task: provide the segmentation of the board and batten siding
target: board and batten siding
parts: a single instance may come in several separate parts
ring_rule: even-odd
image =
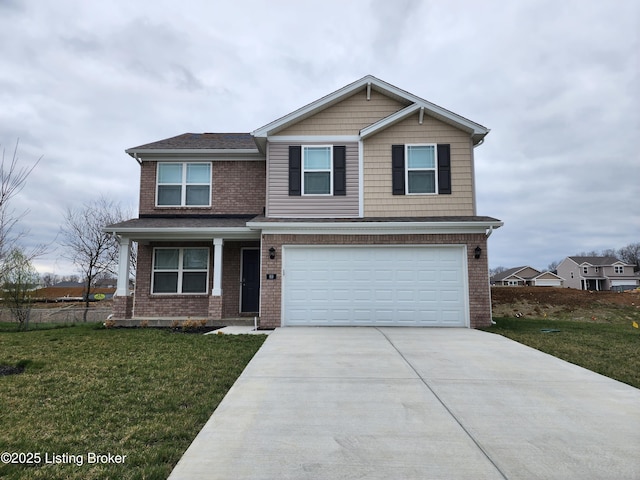
[[[366,86],[362,90],[334,105],[327,108],[306,119],[300,121],[278,132],[277,135],[285,136],[298,135],[358,135],[361,129],[374,123],[408,106],[376,91],[372,91],[369,101],[366,96]]]
[[[346,196],[290,196],[288,183],[289,175],[289,143],[272,143],[268,144],[267,206],[266,215],[270,217],[291,218],[323,218],[340,217],[344,218],[357,217],[359,212],[358,193],[358,144],[354,142],[340,143],[346,147]],[[326,142],[304,143],[304,145],[327,144]]]
[[[364,217],[414,216],[468,216],[475,215],[475,199],[473,179],[473,151],[472,142],[469,134],[432,117],[425,115],[422,124],[419,123],[419,117],[417,113],[363,141],[364,169]],[[421,144],[419,143],[449,144],[451,149],[451,175],[452,193],[448,195],[392,195],[392,175],[391,150],[393,144]]]

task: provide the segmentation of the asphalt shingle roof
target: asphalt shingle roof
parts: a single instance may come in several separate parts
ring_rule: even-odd
[[[145,150],[184,149],[258,149],[251,134],[247,133],[185,133],[177,136],[146,144],[128,149],[127,151]]]
[[[572,256],[568,257],[579,265],[585,263],[595,266],[608,266],[621,261],[617,258],[612,256],[601,257],[591,256]]]

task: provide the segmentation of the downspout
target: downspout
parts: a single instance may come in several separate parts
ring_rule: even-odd
[[[489,274],[487,280],[489,284],[490,316],[491,321],[491,325],[495,325],[497,323],[493,320],[492,303],[491,286],[490,281],[490,277]],[[494,229],[493,225],[489,226],[485,233],[487,241],[491,235]],[[486,247],[487,252],[486,257],[487,255],[487,267],[488,265],[488,241],[487,244],[487,249]]]

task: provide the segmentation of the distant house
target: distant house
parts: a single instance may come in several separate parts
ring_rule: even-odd
[[[583,290],[605,290],[634,288],[640,284],[640,277],[634,273],[634,266],[626,263],[612,256],[601,257],[587,256],[571,256],[564,259],[558,266],[557,270],[559,275],[565,279],[565,287]]]
[[[491,284],[498,286],[550,286],[561,287],[563,284],[563,279],[559,276],[549,271],[543,272],[529,266],[521,266],[509,269],[495,275],[491,279]]]

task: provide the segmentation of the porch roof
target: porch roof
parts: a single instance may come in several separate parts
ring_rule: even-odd
[[[495,218],[483,216],[402,217],[368,217],[346,218],[267,218],[261,215],[256,217],[247,223],[250,228],[261,229],[262,233],[290,233],[347,234],[405,234],[422,233],[426,234],[455,233],[485,233],[489,235],[492,230],[502,226],[503,222]]]
[[[236,239],[250,239],[259,238],[259,233],[247,227],[247,222],[255,217],[255,215],[239,215],[235,216],[223,215],[199,215],[185,216],[163,215],[150,215],[132,219],[105,227],[104,231],[135,240],[208,240],[213,238]]]

